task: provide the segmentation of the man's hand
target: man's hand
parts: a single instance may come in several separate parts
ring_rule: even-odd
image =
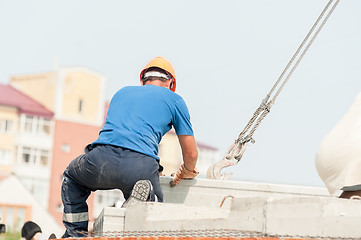
[[[195,167],[192,172],[186,168],[184,164],[182,164],[179,168],[175,176],[170,183],[170,186],[173,187],[177,185],[183,179],[192,179],[196,177],[199,173],[197,169]]]

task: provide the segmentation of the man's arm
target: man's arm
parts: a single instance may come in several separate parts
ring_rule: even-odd
[[[186,169],[190,171],[192,171],[196,168],[196,164],[198,157],[198,152],[195,139],[194,136],[186,135],[178,135],[179,142],[182,150],[183,161]]]
[[[196,164],[198,156],[198,152],[195,140],[193,136],[187,135],[178,135],[180,145],[182,150],[183,160],[184,163],[181,165],[175,176],[170,183],[170,186],[174,187],[175,186],[183,179],[191,179],[195,177],[199,174],[198,170],[196,168]]]

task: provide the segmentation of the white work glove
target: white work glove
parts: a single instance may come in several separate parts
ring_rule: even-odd
[[[177,185],[183,179],[192,179],[196,177],[199,173],[197,169],[196,168],[192,171],[188,170],[183,163],[179,168],[175,176],[170,183],[170,186],[173,187]]]

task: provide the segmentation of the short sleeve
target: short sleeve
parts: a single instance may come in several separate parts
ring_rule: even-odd
[[[177,134],[178,135],[189,135],[193,136],[194,135],[191,122],[190,121],[190,115],[187,107],[186,104],[182,98],[178,100],[177,100],[175,104],[175,111],[173,119],[173,123],[172,123]]]

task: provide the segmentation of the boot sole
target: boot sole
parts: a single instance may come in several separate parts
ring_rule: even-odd
[[[152,186],[149,180],[140,180],[138,181],[137,181],[133,188],[132,193],[131,191],[131,196],[126,200],[122,206],[123,207],[125,207],[130,204],[141,202],[145,202],[149,199],[152,188]]]

